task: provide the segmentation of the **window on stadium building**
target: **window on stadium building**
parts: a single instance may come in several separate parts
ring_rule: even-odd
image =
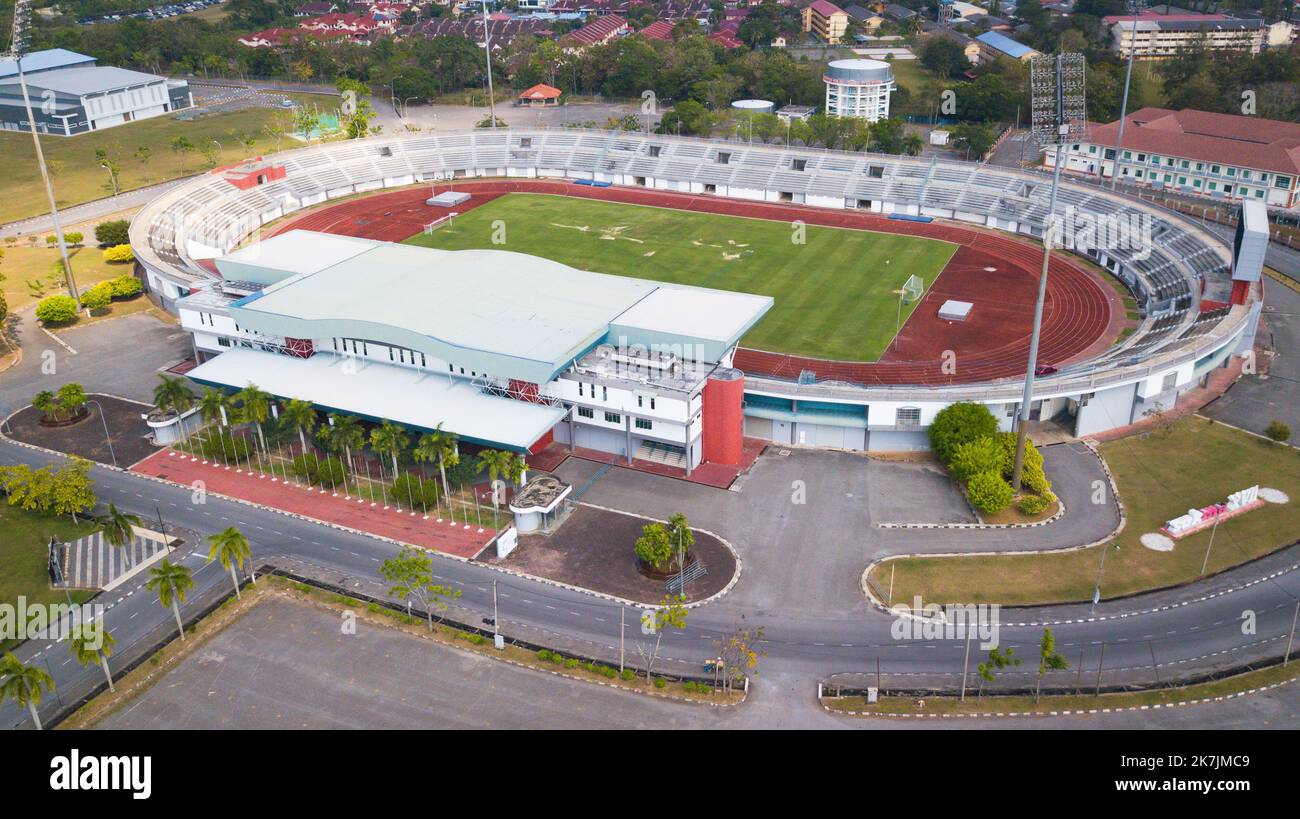
[[[584,407],[580,407],[576,410],[579,417],[590,419],[594,418],[594,413],[592,409]]]
[[[621,423],[621,415],[617,413],[605,412],[604,417],[605,421],[611,423]]]
[[[905,430],[919,428],[921,412],[920,408],[908,407],[898,408],[896,415],[896,429]]]

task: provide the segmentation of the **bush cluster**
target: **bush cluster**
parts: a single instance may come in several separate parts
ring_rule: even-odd
[[[295,475],[309,484],[317,484],[327,487],[342,485],[346,480],[348,473],[345,465],[340,459],[333,457],[320,458],[314,454],[296,456],[292,463],[292,468]]]
[[[401,473],[393,483],[390,490],[392,498],[399,502],[412,504],[414,508],[426,508],[435,506],[439,497],[439,483],[433,479],[424,479],[417,475],[410,473]]]
[[[1015,433],[997,431],[997,420],[985,405],[961,401],[939,412],[928,430],[932,451],[946,464],[954,478],[964,485],[972,505],[982,514],[996,514],[1007,508],[1016,497],[1009,482],[1013,474],[1017,437]],[[1017,508],[1025,514],[1039,514],[1057,499],[1045,474],[1043,456],[1031,442],[1027,440],[1022,468],[1021,488],[1031,493],[1018,501]]]
[[[201,442],[201,452],[205,458],[229,464],[238,462],[242,463],[247,462],[250,456],[251,446],[247,439],[226,434],[220,434],[215,438],[210,436]]]
[[[103,252],[103,260],[108,263],[124,263],[134,261],[134,256],[132,248],[129,244],[118,244],[106,248]]]
[[[77,317],[77,303],[71,296],[63,295],[53,295],[40,300],[35,310],[35,314],[38,319],[47,324],[65,324],[74,321]]]

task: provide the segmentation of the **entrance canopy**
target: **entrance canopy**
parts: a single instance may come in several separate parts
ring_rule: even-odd
[[[564,417],[564,409],[486,394],[464,379],[375,362],[320,353],[305,359],[245,348],[229,350],[187,373],[197,383],[239,390],[251,383],[277,397],[303,399],[324,411],[355,415],[374,421],[387,420],[410,428],[433,431],[438,425],[472,443],[524,452]]]

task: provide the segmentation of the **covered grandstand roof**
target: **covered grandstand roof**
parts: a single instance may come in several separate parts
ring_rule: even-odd
[[[435,377],[424,371],[369,361],[345,370],[347,359],[328,355],[297,358],[259,350],[239,348],[229,350],[190,371],[187,376],[199,383],[239,390],[251,382],[274,395],[304,399],[321,409],[359,415],[371,420],[387,419],[409,427],[432,430],[441,425],[473,443],[504,447],[521,451],[528,448],[564,417],[564,409],[489,395],[467,380]]]
[[[543,383],[608,335],[613,324],[629,344],[690,343],[702,345],[704,356],[719,356],[773,305],[770,297],[661,284],[636,278],[581,271],[547,259],[501,250],[451,251],[356,239],[367,246],[358,253],[338,242],[341,237],[307,231],[290,231],[238,252],[285,260],[290,274],[256,294],[231,305],[231,313],[241,325],[266,333],[291,337],[384,339],[479,372]],[[321,252],[331,242],[335,250]]]

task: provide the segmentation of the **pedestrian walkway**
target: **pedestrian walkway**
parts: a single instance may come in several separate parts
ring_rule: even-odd
[[[386,508],[383,503],[371,503],[355,496],[351,497],[284,481],[271,476],[228,468],[214,461],[205,462],[172,450],[163,450],[132,466],[132,471],[189,486],[201,480],[205,490],[320,521],[467,558],[477,555],[496,534],[491,527],[491,507],[483,510],[485,526],[437,519],[432,513],[427,517],[421,512],[395,506]]]
[[[170,552],[162,536],[155,531],[133,527],[134,534],[128,544],[117,546],[109,542],[102,530],[72,542],[59,544],[55,547],[61,581],[52,584],[56,588],[100,590],[112,589]]]

